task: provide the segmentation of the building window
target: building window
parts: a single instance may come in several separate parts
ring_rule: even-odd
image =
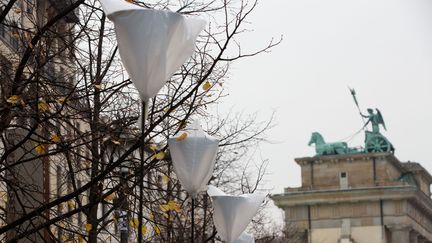
[[[339,176],[340,184],[340,189],[348,189],[348,176],[347,172],[340,172]]]
[[[57,165],[56,170],[56,175],[57,193],[57,198],[60,198],[62,195],[62,180],[61,180],[63,177],[62,167],[59,165]],[[57,208],[57,215],[61,215],[62,213],[62,204],[59,204]],[[63,230],[60,226],[58,229],[58,238],[61,239],[63,234]]]
[[[4,24],[1,23],[0,26],[0,36],[4,38],[5,38],[6,34],[6,29],[4,28],[6,28]]]
[[[34,5],[34,1],[32,0],[27,0],[26,5],[26,11],[28,14],[32,14],[33,12]]]
[[[10,42],[11,46],[16,50],[20,49],[19,48],[19,42],[17,38],[13,35],[12,37],[11,35]]]
[[[8,82],[10,82],[12,75],[12,71],[11,73],[12,67],[12,63],[7,59],[3,56],[0,55],[0,81],[1,79],[3,83]]]
[[[82,218],[82,214],[83,213],[79,212],[77,217],[78,225],[82,225],[83,221]],[[77,179],[77,187],[80,188],[82,187],[82,184],[80,179]],[[78,197],[79,202],[82,203],[83,200],[82,199],[83,196],[80,194]]]
[[[11,25],[13,28],[14,29],[10,30],[10,34],[9,41],[12,47],[15,51],[18,51],[19,49],[19,43],[20,35],[18,31],[18,23],[16,22],[12,22]]]

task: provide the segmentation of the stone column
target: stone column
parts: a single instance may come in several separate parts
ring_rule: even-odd
[[[417,243],[427,243],[428,242],[423,236],[419,235],[417,238]]]
[[[416,231],[412,230],[410,233],[410,241],[408,242],[413,243],[419,243],[418,239],[419,237],[419,233]]]
[[[411,229],[410,227],[401,225],[402,226],[396,226],[390,227],[391,233],[391,242],[394,243],[406,243],[411,242],[410,239],[410,233]]]

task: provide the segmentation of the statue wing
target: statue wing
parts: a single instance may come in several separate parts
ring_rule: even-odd
[[[386,131],[386,128],[384,120],[381,113],[379,109],[376,108],[377,113],[379,122],[380,125],[381,123]]]

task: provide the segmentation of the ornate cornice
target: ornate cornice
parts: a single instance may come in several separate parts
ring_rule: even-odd
[[[417,196],[418,189],[413,186],[407,185],[405,186],[387,186],[381,187],[359,188],[355,188],[343,190],[342,189],[320,190],[316,190],[296,192],[292,192],[274,195],[271,197],[275,202],[276,205],[282,208],[296,206],[339,203],[367,201],[375,201],[389,199],[413,199]],[[432,201],[428,203],[432,205]]]

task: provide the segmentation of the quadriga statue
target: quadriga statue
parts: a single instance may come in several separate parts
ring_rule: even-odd
[[[311,136],[310,140],[308,144],[309,146],[313,144],[315,144],[316,155],[320,156],[321,155],[328,155],[343,154],[347,154],[348,150],[348,147],[346,142],[340,142],[326,143],[323,137],[320,133],[316,132],[313,132]]]

